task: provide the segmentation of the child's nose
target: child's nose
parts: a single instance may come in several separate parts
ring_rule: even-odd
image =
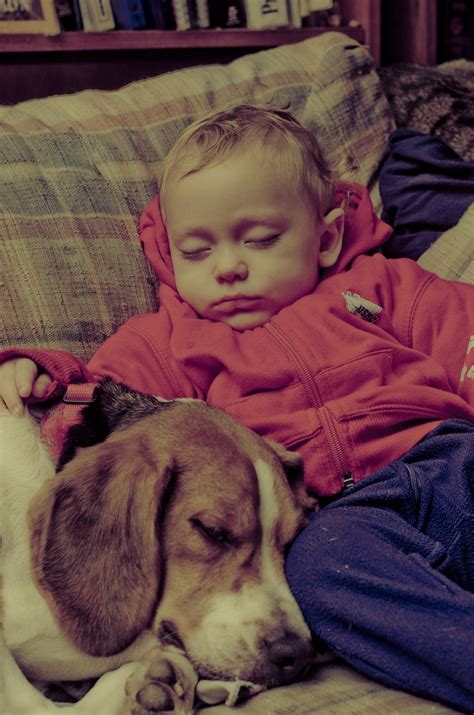
[[[229,250],[221,253],[216,264],[215,275],[218,282],[232,282],[235,280],[244,280],[248,275],[248,266],[238,251]]]

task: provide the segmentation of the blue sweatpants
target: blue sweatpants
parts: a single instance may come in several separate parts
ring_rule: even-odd
[[[462,421],[449,421],[441,425],[401,459],[380,470],[357,485],[346,489],[341,496],[316,513],[290,549],[286,567],[290,587],[313,634],[358,670],[386,685],[439,701],[462,711],[474,713],[474,424]]]

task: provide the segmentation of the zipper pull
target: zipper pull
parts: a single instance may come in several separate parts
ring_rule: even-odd
[[[343,478],[344,488],[348,488],[355,485],[355,482],[353,477],[352,476],[351,472],[345,472],[342,476]]]

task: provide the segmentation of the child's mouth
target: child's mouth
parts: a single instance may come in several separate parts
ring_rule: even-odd
[[[238,312],[246,312],[255,310],[258,307],[260,299],[259,298],[255,298],[243,296],[238,296],[225,299],[213,305],[213,309],[220,314],[229,315]]]

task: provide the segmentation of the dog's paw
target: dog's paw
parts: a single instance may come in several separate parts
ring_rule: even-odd
[[[196,684],[198,679],[193,667],[184,654],[172,647],[163,648],[158,645],[146,655],[129,678],[125,686],[126,698],[126,705],[123,715],[152,715],[156,713],[179,715],[192,715]]]

